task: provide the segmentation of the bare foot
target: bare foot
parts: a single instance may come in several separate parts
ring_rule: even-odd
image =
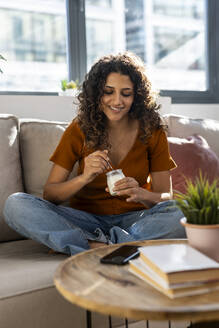
[[[102,247],[106,245],[105,243],[93,241],[88,241],[89,245],[91,249]]]
[[[52,249],[49,249],[48,254],[52,255],[55,254],[65,254],[60,252],[59,252]]]

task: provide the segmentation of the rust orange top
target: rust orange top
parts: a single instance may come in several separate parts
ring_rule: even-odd
[[[176,167],[176,165],[170,155],[166,133],[160,129],[153,133],[147,144],[143,144],[138,135],[131,149],[126,156],[115,169],[121,168],[125,176],[134,177],[138,182],[140,186],[150,190],[150,184],[146,183],[150,172],[157,171],[166,171]],[[103,215],[110,215],[145,209],[145,206],[140,203],[127,203],[124,197],[115,196],[111,196],[105,189],[107,185],[106,174],[101,174],[91,182],[82,188],[70,201],[70,206],[77,209],[96,214]],[[49,160],[72,172],[74,165],[78,160],[79,165],[78,170],[78,175],[82,174],[84,166],[84,157],[95,150],[88,150],[85,145],[85,137],[78,124],[74,120],[65,131],[55,151]]]

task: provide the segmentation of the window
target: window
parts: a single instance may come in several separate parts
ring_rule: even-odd
[[[0,85],[1,90],[49,91],[53,92],[58,91],[61,79],[66,78],[68,69],[69,79],[76,79],[83,80],[84,76],[96,59],[107,53],[116,53],[120,51],[129,50],[139,55],[146,63],[148,75],[157,89],[161,90],[161,95],[171,96],[173,102],[202,103],[219,102],[219,65],[216,64],[219,51],[219,41],[216,37],[219,29],[219,22],[217,18],[219,11],[219,1],[215,0],[83,0],[39,0],[36,4],[31,0],[10,1],[0,0],[0,19],[8,29],[7,33],[0,31],[1,53],[9,60],[1,65],[5,73],[1,76]],[[65,28],[66,17],[67,15],[67,28]]]
[[[178,95],[176,100],[180,100],[179,95],[187,94],[187,99],[198,101],[201,94],[207,96],[209,92],[208,42],[208,7],[205,0],[138,0],[134,1],[130,0],[112,0],[107,9],[95,1],[85,0],[86,6],[86,25],[87,53],[86,62],[88,69],[95,60],[102,55],[107,53],[128,50],[132,51],[140,56],[145,62],[150,77],[157,89],[164,90],[163,94],[174,95]]]
[[[32,0],[21,0],[23,1],[12,0],[8,1],[0,0],[0,20],[5,29],[1,29],[0,34],[1,53],[7,58],[7,62],[2,63],[4,74],[1,75],[0,84],[0,89],[6,91],[17,91],[34,92],[38,91],[57,92],[60,86],[60,80],[67,77],[66,40],[66,21],[65,0],[38,0],[37,2]]]

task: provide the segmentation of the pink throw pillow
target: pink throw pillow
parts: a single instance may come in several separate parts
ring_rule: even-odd
[[[186,138],[168,137],[168,140],[170,149],[170,153],[177,165],[177,168],[172,170],[171,173],[173,185],[173,191],[185,193],[186,191],[186,186],[185,177],[190,179],[194,182],[196,177],[199,176],[199,171],[201,170],[203,175],[207,178],[211,184],[215,178],[219,178],[219,159],[215,153],[211,150],[206,140],[201,136],[197,135],[193,135]]]

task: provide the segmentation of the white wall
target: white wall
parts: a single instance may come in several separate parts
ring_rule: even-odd
[[[60,121],[64,121],[68,122],[72,120],[76,113],[76,99],[72,97],[54,96],[22,96],[16,95],[12,96],[4,95],[0,95],[0,113],[10,113],[15,115],[20,118],[36,118],[50,120]],[[162,97],[158,100],[162,105],[161,113],[172,113],[189,116],[195,118],[210,118],[219,120],[219,104],[171,104],[171,98],[167,97]]]
[[[64,121],[68,122],[72,120],[76,113],[76,101],[73,97],[55,96],[21,96],[13,95],[15,96],[0,95],[0,113],[9,113],[14,115],[20,118],[35,118],[49,120],[60,121]]]
[[[14,115],[20,118],[35,118],[48,120],[63,121],[71,121],[73,117],[75,117],[77,105],[76,106],[77,101],[74,97],[56,96],[22,96],[16,95],[12,96],[2,95],[0,97],[0,113],[9,113]],[[166,113],[170,112],[171,108],[171,98],[167,97],[163,97],[158,100],[162,105],[162,113]]]
[[[193,118],[209,118],[217,120],[219,120],[219,104],[172,104],[171,107],[171,112],[176,113],[174,114],[189,116]]]

